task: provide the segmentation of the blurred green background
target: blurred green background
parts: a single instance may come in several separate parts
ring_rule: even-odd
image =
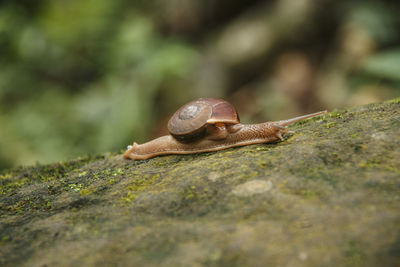
[[[136,1],[118,0],[21,0],[17,1],[0,1],[0,169],[23,164],[45,163],[109,151],[119,152],[134,141],[141,143],[166,132],[166,123],[169,117],[179,106],[192,99],[205,96],[224,97],[236,106],[244,123],[283,119],[300,114],[325,109],[329,110],[389,99],[400,96],[400,2],[379,0],[340,1],[288,0],[263,1],[159,0]]]

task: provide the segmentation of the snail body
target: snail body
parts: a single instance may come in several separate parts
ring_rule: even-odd
[[[283,141],[283,135],[290,132],[286,126],[299,121],[326,113],[328,111],[323,111],[305,115],[286,120],[253,124],[243,124],[241,123],[234,107],[225,100],[212,98],[204,98],[190,102],[177,110],[168,123],[168,128],[170,135],[160,137],[143,144],[133,143],[122,156],[126,159],[132,159],[139,160],[148,159],[156,156],[170,154],[187,154],[216,151],[229,148],[254,144],[275,142],[280,140]]]

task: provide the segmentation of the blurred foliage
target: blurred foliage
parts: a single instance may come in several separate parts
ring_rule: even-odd
[[[43,163],[71,158],[87,154],[121,150],[133,141],[142,142],[165,132],[165,125],[170,114],[188,100],[203,96],[225,97],[236,105],[243,121],[276,120],[323,108],[331,109],[394,98],[400,94],[400,5],[399,1],[321,1],[301,0],[250,1],[174,0],[169,1],[85,0],[41,0],[37,1],[0,1],[0,169],[21,164]]]

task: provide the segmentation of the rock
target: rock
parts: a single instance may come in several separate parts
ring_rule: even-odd
[[[143,161],[124,161],[120,154],[83,158],[68,162],[17,168],[0,172],[0,266],[198,266],[397,266],[400,260],[400,98],[391,101],[339,111],[298,123],[290,127],[296,133],[286,137],[284,142],[247,146],[213,153],[165,156]]]

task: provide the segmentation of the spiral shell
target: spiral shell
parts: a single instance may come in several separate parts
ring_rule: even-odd
[[[168,122],[168,129],[171,135],[177,139],[183,141],[192,141],[205,135],[206,131],[207,125],[212,124],[222,125],[229,124],[236,124],[240,122],[239,117],[234,107],[228,102],[222,99],[212,98],[203,98],[189,102],[177,110]]]

